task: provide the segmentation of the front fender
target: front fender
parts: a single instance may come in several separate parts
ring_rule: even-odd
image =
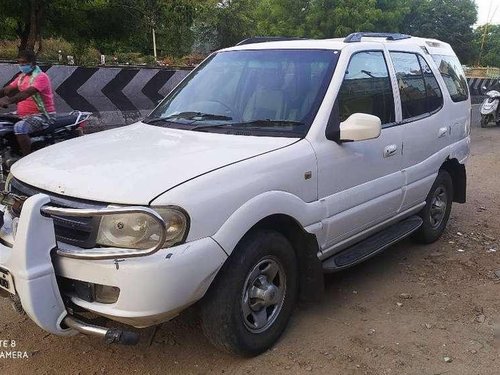
[[[317,236],[319,242],[321,243],[323,233],[322,229],[321,218],[325,216],[326,212],[324,208],[319,202],[306,203],[295,195],[286,192],[278,191],[270,191],[257,196],[248,201],[244,204],[231,215],[220,228],[213,237],[226,252],[229,256],[243,236],[254,226],[262,220],[269,216],[279,214],[286,215],[294,219],[308,232]]]

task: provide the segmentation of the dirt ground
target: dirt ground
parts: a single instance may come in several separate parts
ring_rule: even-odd
[[[257,358],[249,359],[236,358],[218,351],[209,344],[202,334],[194,310],[162,326],[151,345],[143,343],[136,347],[107,346],[98,339],[82,336],[69,338],[55,337],[44,332],[28,319],[17,315],[5,300],[0,300],[0,340],[16,340],[16,349],[28,353],[28,359],[0,359],[0,374],[116,374],[120,373],[163,374],[309,374],[500,374],[500,351],[494,340],[494,323],[500,321],[500,271],[500,237],[500,128],[481,129],[473,128],[472,156],[468,165],[469,188],[467,205],[454,205],[447,231],[441,240],[431,246],[420,246],[407,241],[394,246],[381,255],[350,270],[327,277],[325,299],[320,303],[298,307],[283,337],[273,349]]]

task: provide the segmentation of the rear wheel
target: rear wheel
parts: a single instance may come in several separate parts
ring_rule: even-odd
[[[486,116],[481,116],[480,126],[483,128],[484,128],[488,127],[489,123],[493,120],[492,117],[492,115],[484,115]]]
[[[74,138],[79,137],[84,135],[83,128],[79,127],[76,128],[71,130],[71,138]]]
[[[270,348],[278,339],[286,327],[294,306],[298,289],[297,264],[294,251],[288,240],[278,232],[267,230],[259,230],[246,236],[234,251],[215,280],[201,306],[202,324],[205,335],[217,348],[246,357],[256,355]]]
[[[425,243],[430,243],[434,242],[440,238],[446,227],[451,211],[453,196],[453,185],[451,177],[447,171],[441,169],[426,199],[426,205],[419,214],[423,220],[423,223],[419,230],[415,233],[414,237],[418,242]]]

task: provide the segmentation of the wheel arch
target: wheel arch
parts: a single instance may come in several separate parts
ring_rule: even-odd
[[[456,158],[449,158],[441,165],[440,170],[444,170],[448,172],[452,178],[453,186],[453,201],[459,203],[465,203],[466,201],[467,179],[465,165],[460,163]]]
[[[289,193],[278,191],[270,191],[256,197],[247,202],[236,211],[230,217],[213,237],[229,256],[238,245],[248,234],[260,229],[273,230],[280,233],[288,239],[294,249],[299,265],[299,283],[300,299],[305,300],[318,300],[324,292],[324,282],[321,262],[317,255],[319,250],[318,239],[322,232],[321,226],[318,222],[321,215],[321,205],[314,203],[306,203],[298,197]]]
[[[293,217],[283,214],[275,214],[262,219],[251,228],[248,233],[262,229],[273,230],[285,236],[294,249],[298,264],[299,286],[299,296],[302,301],[317,301],[323,296],[324,290],[324,281],[322,268],[322,264],[317,255],[319,248],[316,236],[305,231],[301,225]]]

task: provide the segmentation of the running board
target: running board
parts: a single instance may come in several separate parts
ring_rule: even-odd
[[[327,273],[336,272],[359,263],[379,253],[388,247],[410,235],[421,227],[423,221],[419,216],[414,215],[389,227],[354,245],[327,259],[323,263],[323,271]]]

